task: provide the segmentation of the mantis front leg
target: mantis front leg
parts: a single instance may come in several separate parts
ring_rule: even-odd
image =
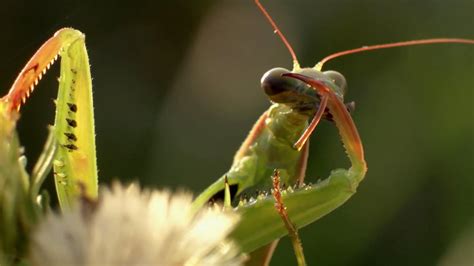
[[[56,116],[53,128],[55,143],[58,147],[53,159],[55,182],[61,208],[69,208],[76,197],[83,193],[90,198],[96,198],[98,193],[94,122],[92,98],[92,88],[89,62],[85,44],[85,36],[79,31],[69,28],[64,28],[55,33],[53,37],[46,41],[30,60],[18,76],[8,94],[1,99],[1,104],[5,105],[8,113],[18,112],[35,87],[57,57],[61,55],[61,67],[59,81],[58,97],[56,101]]]

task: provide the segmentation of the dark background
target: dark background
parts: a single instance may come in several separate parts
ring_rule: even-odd
[[[0,87],[5,94],[16,75],[36,49],[60,27],[72,26],[86,33],[93,77],[98,158],[102,185],[114,179],[137,180],[147,186],[191,189],[197,193],[226,171],[230,165],[233,155],[258,117],[270,105],[259,86],[260,76],[270,68],[280,66],[291,68],[290,56],[251,1],[44,1],[2,1],[0,12],[0,56]],[[442,44],[394,49],[349,56],[328,63],[325,68],[338,70],[347,78],[349,86],[348,100],[356,100],[357,106],[353,116],[364,142],[369,171],[357,194],[346,204],[328,216],[300,231],[308,263],[315,265],[472,265],[474,241],[474,94],[474,46],[454,44]],[[321,58],[331,53],[364,45],[431,37],[455,37],[474,38],[473,19],[474,2],[470,0],[378,1],[321,0],[314,1],[266,0],[265,4],[293,45],[303,66],[312,66]],[[32,166],[46,136],[46,125],[53,122],[54,111],[52,100],[56,93],[57,66],[40,85],[25,108],[19,126],[20,136]],[[331,169],[348,166],[334,125],[323,123],[313,136],[307,178],[311,180],[328,175]],[[272,265],[296,264],[289,242],[286,238],[278,248]]]

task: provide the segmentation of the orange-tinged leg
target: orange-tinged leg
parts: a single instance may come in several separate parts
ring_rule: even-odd
[[[298,150],[300,150],[307,141],[316,127],[320,121],[323,115],[327,105],[328,100],[328,96],[324,94],[321,97],[320,104],[318,109],[315,115],[309,125],[303,133],[301,137],[299,139],[294,145],[294,147]]]
[[[17,77],[7,95],[1,98],[3,102],[7,103],[9,111],[15,110],[19,111],[21,106],[30,95],[42,77],[58,57],[62,50],[68,46],[78,38],[84,37],[81,32],[67,28],[65,28],[58,31],[42,45],[28,62]]]

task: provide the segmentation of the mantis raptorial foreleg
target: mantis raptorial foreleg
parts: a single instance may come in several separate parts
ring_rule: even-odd
[[[56,187],[60,203],[63,208],[70,207],[75,198],[82,193],[86,193],[87,197],[96,198],[98,191],[93,108],[92,99],[92,88],[89,63],[83,34],[75,29],[65,28],[55,33],[55,35],[45,42],[30,60],[18,76],[7,95],[2,98],[0,104],[5,106],[4,110],[10,114],[18,112],[21,106],[31,94],[35,87],[57,57],[61,55],[61,67],[59,81],[58,97],[56,101],[56,116],[53,131],[54,138],[50,139],[48,148],[50,152],[38,166],[36,173],[34,189],[35,193],[39,190],[43,177],[53,162]],[[50,160],[52,152],[54,159]]]

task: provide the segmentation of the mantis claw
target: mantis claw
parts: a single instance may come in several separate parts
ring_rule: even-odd
[[[319,107],[315,115],[309,125],[298,140],[294,145],[295,148],[299,151],[301,150],[303,146],[307,141],[319,123],[321,118],[323,117],[327,104],[328,98],[326,95],[322,95]]]

